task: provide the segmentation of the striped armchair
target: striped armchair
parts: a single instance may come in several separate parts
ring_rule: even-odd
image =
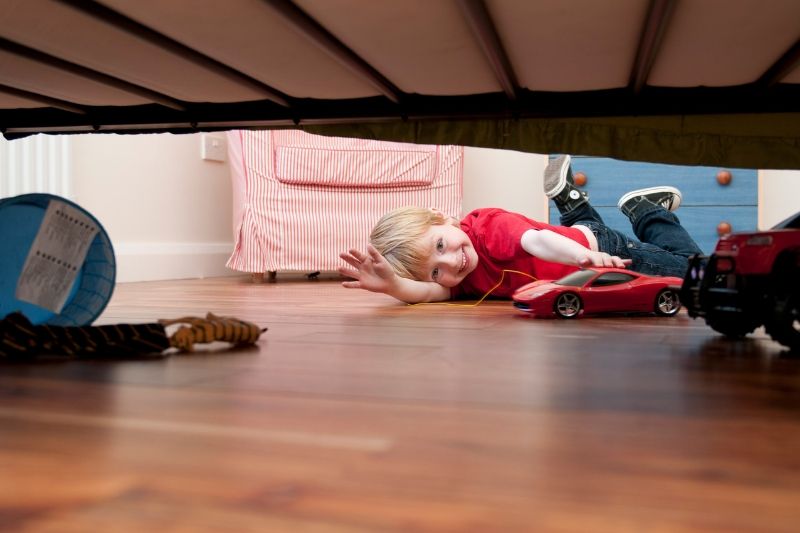
[[[228,132],[229,156],[233,182],[235,247],[226,266],[234,270],[259,274],[288,270],[312,272],[333,270],[345,264],[338,254],[351,248],[365,249],[372,226],[386,212],[397,207],[414,205],[435,207],[452,216],[459,217],[461,209],[463,166],[463,147],[422,145],[311,135],[298,130],[238,131]]]

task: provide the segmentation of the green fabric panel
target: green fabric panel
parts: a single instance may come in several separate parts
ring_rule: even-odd
[[[317,134],[427,144],[449,144],[514,150],[541,154],[556,153],[603,156],[625,160],[760,169],[800,169],[800,113],[761,114],[566,118],[485,119],[475,120],[418,120],[300,126],[306,131]]]

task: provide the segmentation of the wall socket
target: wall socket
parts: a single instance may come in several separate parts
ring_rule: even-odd
[[[205,134],[201,134],[201,158],[204,160],[225,162],[226,158],[226,143],[224,135]]]

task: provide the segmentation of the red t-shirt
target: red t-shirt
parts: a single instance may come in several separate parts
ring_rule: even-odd
[[[558,279],[579,269],[576,267],[545,261],[532,256],[521,247],[521,238],[524,232],[531,229],[540,230],[546,229],[562,235],[588,248],[589,244],[584,233],[575,228],[551,225],[530,219],[520,214],[510,212],[497,208],[483,208],[472,211],[460,223],[461,229],[467,233],[477,253],[479,260],[477,267],[456,287],[451,288],[451,298],[481,297],[499,282],[505,269],[517,270],[528,273],[538,279]],[[503,278],[503,283],[490,294],[494,297],[509,298],[517,288],[534,280],[526,276],[507,272]]]

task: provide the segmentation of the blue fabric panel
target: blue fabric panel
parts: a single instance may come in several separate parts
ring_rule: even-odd
[[[682,191],[683,205],[757,205],[757,171],[752,169],[728,169],[734,177],[728,186],[719,185],[716,179],[717,173],[722,169],[715,167],[669,165],[637,162],[626,162],[605,158],[574,157],[572,161],[573,171],[586,173],[588,180],[583,190],[588,190],[593,206],[615,206],[619,198],[625,193],[631,190],[660,185],[671,185]]]

